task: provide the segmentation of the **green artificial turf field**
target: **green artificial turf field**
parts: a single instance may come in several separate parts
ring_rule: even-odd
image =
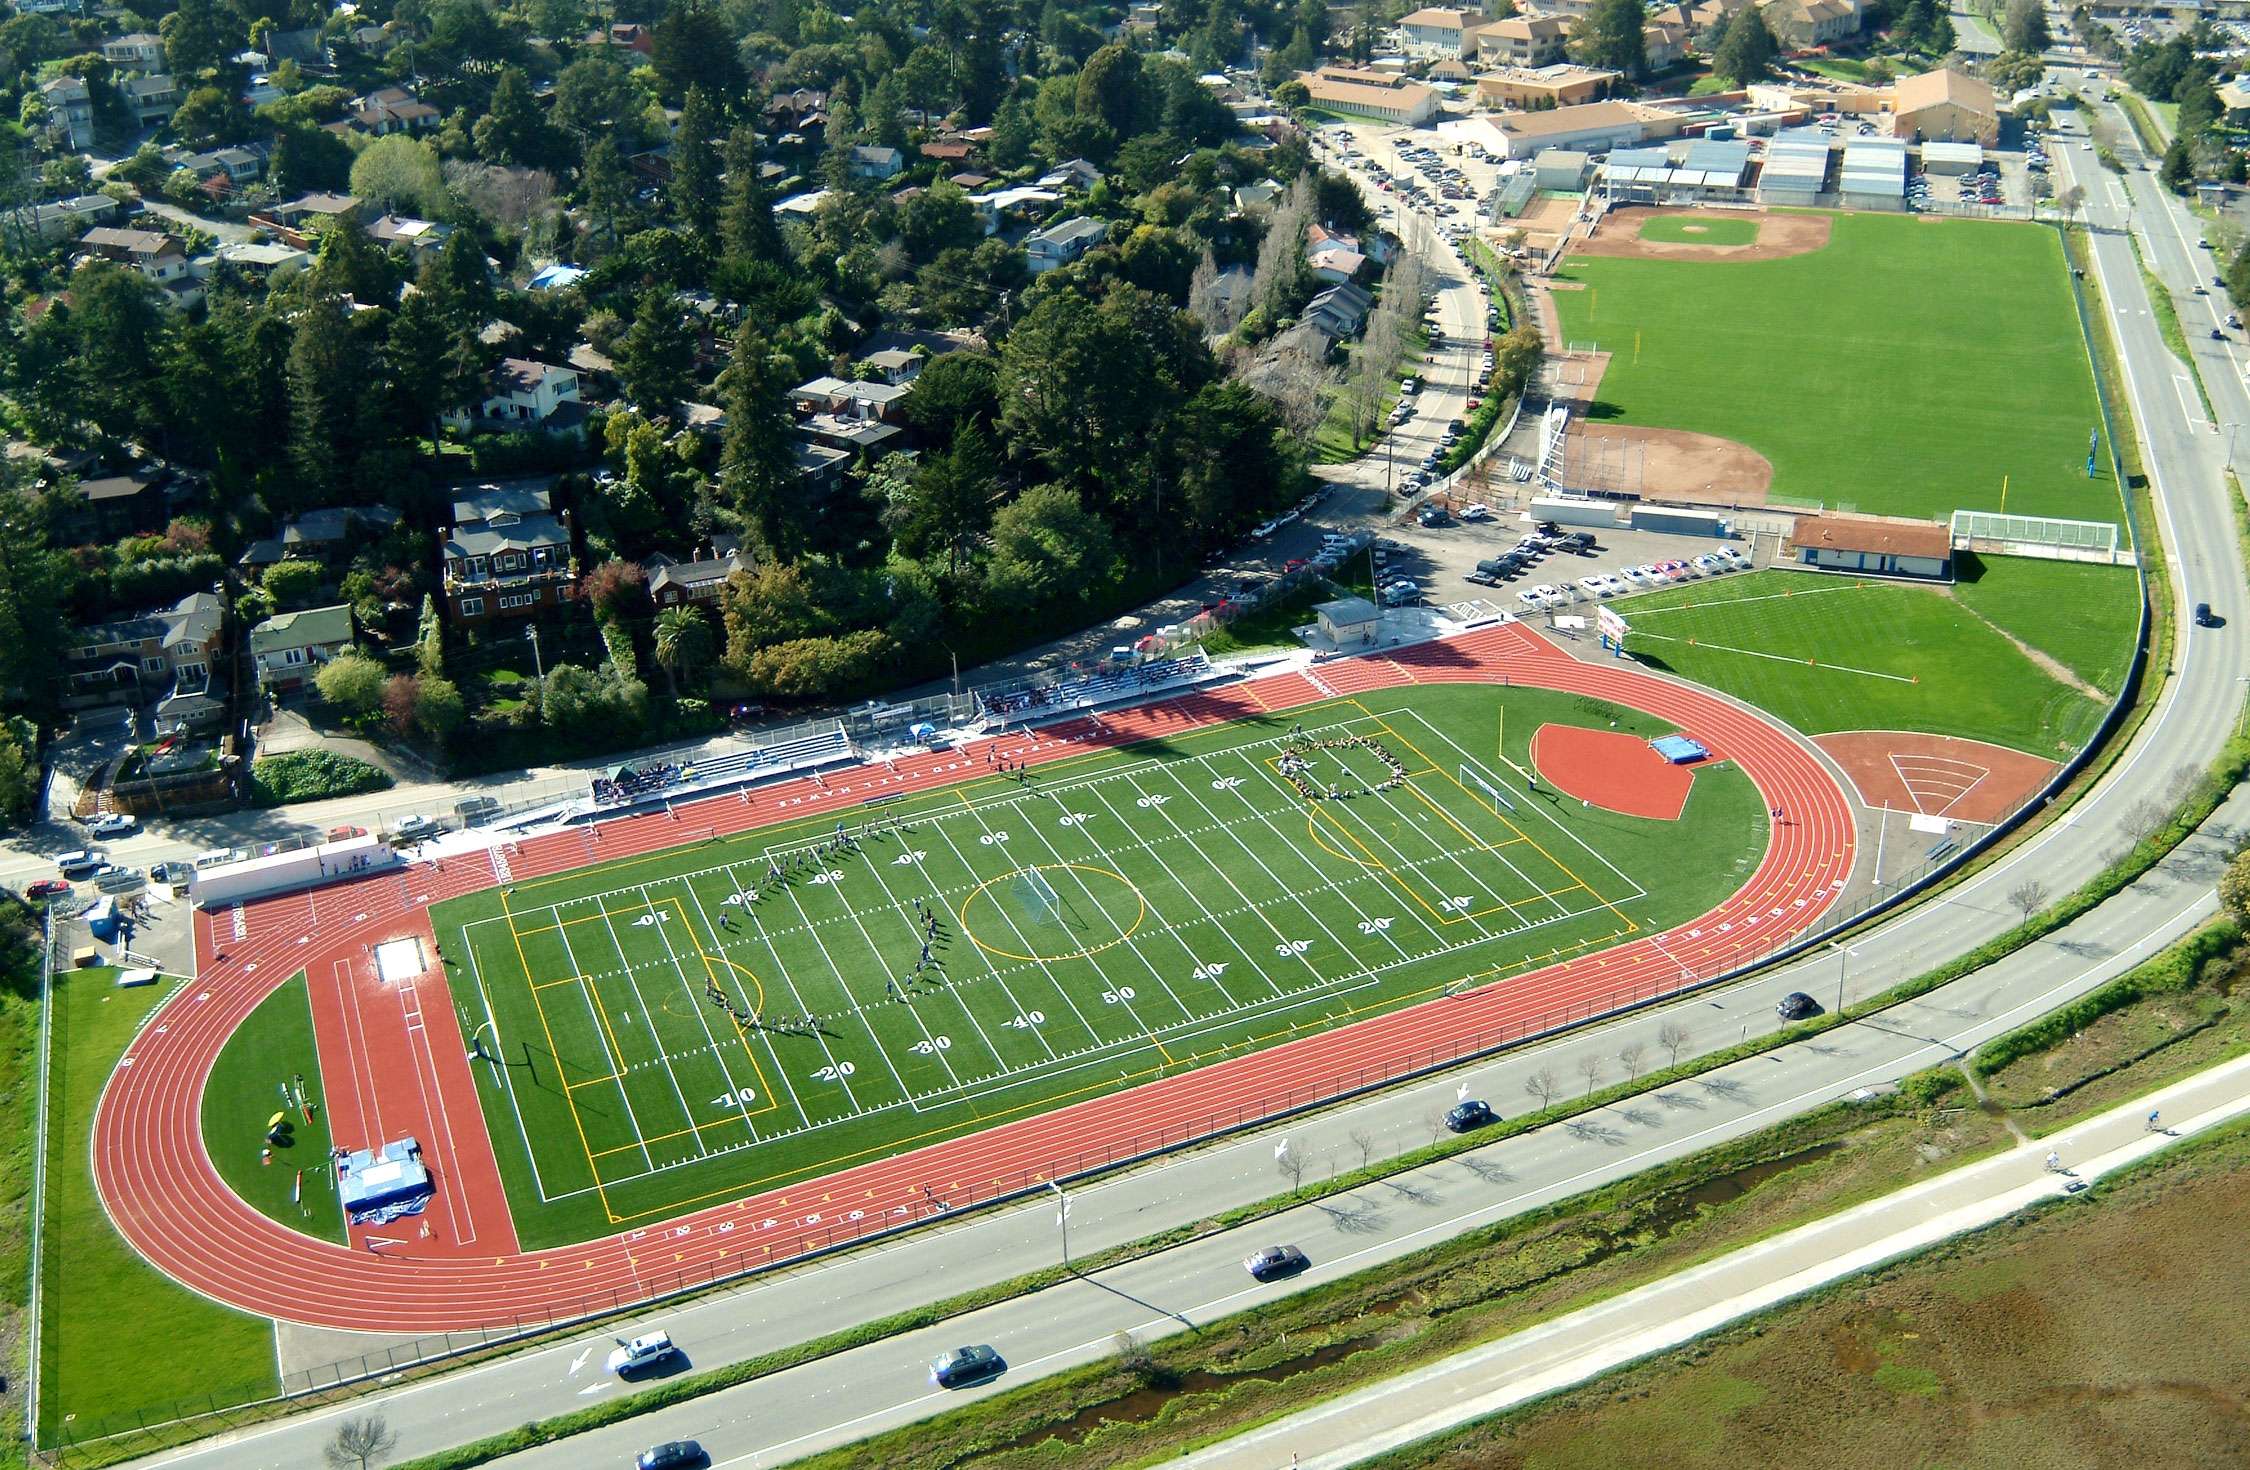
[[[1702,771],[1680,822],[1648,821],[1527,795],[1513,771],[1542,722],[1664,733],[1662,723],[1594,700],[1488,687],[1399,690],[1080,758],[1040,770],[1028,787],[996,777],[894,805],[906,826],[824,856],[828,817],[457,899],[432,914],[441,948],[465,995],[481,995],[499,1039],[476,1073],[524,1245],[555,1245],[800,1179],[1435,995],[1452,982],[1534,966],[1699,914],[1742,883],[1763,850],[1766,816],[1753,787],[1730,765]],[[1277,765],[1289,750],[1311,763],[1308,779],[1354,793],[1346,800],[1305,800]],[[918,901],[941,915],[927,969]],[[1503,811],[1479,780],[1512,792]]]
[[[230,1187],[261,1212],[293,1229],[342,1244],[347,1239],[328,1155],[330,1148],[307,985],[301,973],[271,993],[227,1040],[212,1070],[202,1103],[202,1128],[213,1162]],[[279,1143],[268,1145],[265,1134],[275,1113],[283,1114],[286,1125]],[[296,1102],[298,1086],[313,1106],[310,1116]]]
[[[1560,277],[1588,287],[1552,294],[1567,339],[1594,342],[1611,355],[1591,413],[1634,424],[1690,430],[1741,441],[1772,461],[1776,501],[1941,520],[1960,508],[2003,509],[2018,514],[2117,522],[2123,512],[2105,452],[2091,481],[2085,475],[2088,434],[2100,421],[2091,368],[2076,317],[2059,241],[2044,225],[1874,214],[1836,214],[1829,245],[1809,254],[1772,261],[1698,261],[1571,257]]]
[[[1757,239],[1758,225],[1755,217],[1741,216],[1693,219],[1672,215],[1660,215],[1645,219],[1638,232],[1639,238],[1663,242],[1686,242],[1720,246],[1750,245]]]
[[[1784,570],[1679,585],[1614,604],[1633,626],[1627,645],[1637,659],[1750,702],[1808,734],[1864,730],[1915,730],[1994,742],[2054,760],[2076,750],[2094,729],[2125,665],[2137,608],[2130,571],[1994,558],[1982,566],[1983,606],[1967,594],[1926,586]],[[2106,677],[2099,697],[2058,677],[2011,641],[2009,633],[2070,668]],[[2066,615],[2042,602],[2066,585],[2076,586],[2079,599]],[[1998,628],[2004,613],[2012,622],[2047,618],[2046,629]],[[2059,570],[2094,574],[2067,585]]]

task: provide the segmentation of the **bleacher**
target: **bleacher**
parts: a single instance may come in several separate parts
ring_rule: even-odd
[[[592,797],[597,808],[632,804],[660,794],[701,793],[794,774],[853,758],[849,736],[840,724],[826,730],[790,738],[773,744],[682,764],[669,764],[637,771],[627,770],[592,782]]]
[[[1191,655],[1154,661],[1106,673],[1074,677],[1056,684],[1021,684],[978,694],[981,711],[988,717],[1000,719],[1036,719],[1049,715],[1102,707],[1170,684],[1199,682],[1215,672],[1207,656],[1199,650]]]

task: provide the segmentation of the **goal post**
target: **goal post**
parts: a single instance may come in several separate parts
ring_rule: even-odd
[[[1480,794],[1490,802],[1494,815],[1516,812],[1517,808],[1501,789],[1499,785],[1473,764],[1461,763],[1458,772],[1459,780],[1464,787]]]

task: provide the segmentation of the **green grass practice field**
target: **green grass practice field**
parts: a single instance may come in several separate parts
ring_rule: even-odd
[[[1616,603],[1633,627],[1626,646],[1641,661],[1742,698],[1809,734],[1876,729],[1922,731],[1994,742],[2054,760],[2074,750],[2091,734],[2125,670],[2138,604],[2131,570],[1991,557],[1974,568],[1978,579],[1951,589],[1783,570],[1676,586]],[[2041,665],[2015,639],[2046,655],[2075,676],[2070,682]]]
[[[214,1164],[232,1190],[267,1216],[291,1228],[341,1244],[347,1239],[328,1154],[330,1148],[307,983],[302,973],[281,985],[252,1012],[223,1046],[202,1096],[202,1128]],[[310,1118],[281,1092],[286,1083],[293,1093],[299,1079],[314,1107]],[[284,1113],[287,1126],[276,1145],[265,1142],[269,1123],[276,1113]]]
[[[999,776],[876,810],[904,826],[827,854],[831,816],[472,896],[438,907],[435,932],[463,997],[481,996],[500,1039],[477,1073],[521,1238],[530,1248],[579,1239],[912,1147],[1422,999],[1693,916],[1739,886],[1763,849],[1766,814],[1747,778],[1728,765],[1702,771],[1680,822],[1651,822],[1527,793],[1515,769],[1542,722],[1664,733],[1661,723],[1590,699],[1488,687],[1398,690],[1042,767],[1027,786]],[[1311,782],[1353,794],[1309,801],[1287,779],[1292,752]],[[940,916],[927,966],[920,904]]]
[[[2089,433],[2101,420],[2057,236],[2038,224],[1837,213],[1826,248],[1774,261],[1698,261],[1571,257],[1561,277],[1589,288],[1552,294],[1567,339],[1594,342],[1611,354],[1592,412],[1634,424],[1696,431],[1741,441],[1772,461],[1776,501],[1941,520],[1958,508],[2002,509],[2021,514],[2116,522],[2121,516],[2120,492],[2103,453],[2091,481],[2084,474]]]

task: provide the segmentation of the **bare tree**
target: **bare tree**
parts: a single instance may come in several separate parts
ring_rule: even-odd
[[[1222,285],[1222,275],[1211,252],[1206,248],[1191,277],[1187,310],[1202,323],[1208,336],[1222,337],[1232,332],[1241,321],[1243,301],[1236,292]]]
[[[1428,1126],[1433,1144],[1443,1137],[1447,1130],[1448,1109],[1442,1106],[1434,1106],[1426,1114],[1425,1121]]]
[[[2165,809],[2153,799],[2143,798],[2128,808],[2121,818],[2120,829],[2132,844],[2137,845],[2146,840],[2162,827],[2167,815]]]
[[[1112,1344],[1118,1365],[1134,1377],[1148,1383],[1159,1375],[1153,1352],[1146,1343],[1130,1331],[1121,1331],[1113,1335]]]
[[[380,1415],[347,1418],[339,1425],[335,1435],[323,1451],[328,1465],[338,1470],[372,1470],[378,1459],[396,1447],[398,1436]]]
[[[1629,1081],[1637,1078],[1645,1052],[1645,1044],[1637,1040],[1620,1047],[1616,1055],[1618,1060],[1627,1072]]]
[[[1295,1150],[1285,1148],[1276,1155],[1276,1167],[1287,1180],[1292,1193],[1300,1187],[1308,1162]]]
[[[1585,1094],[1589,1096],[1594,1089],[1602,1073],[1604,1064],[1600,1057],[1589,1052],[1579,1059],[1577,1068],[1586,1082]]]
[[[1361,1159],[1361,1169],[1370,1167],[1375,1141],[1374,1136],[1370,1130],[1364,1127],[1358,1127],[1351,1130],[1348,1136],[1351,1142],[1358,1149]]]
[[[2043,882],[2035,878],[2028,878],[2009,891],[2008,900],[2018,908],[2025,923],[2046,904],[2047,890]]]
[[[1241,382],[1273,403],[1287,429],[1300,440],[1311,437],[1327,413],[1327,392],[1334,382],[1327,368],[1286,337],[1263,353],[1251,356],[1237,374]]]
[[[1678,1067],[1680,1053],[1690,1039],[1686,1028],[1677,1021],[1666,1021],[1659,1027],[1656,1043],[1667,1051],[1669,1066]]]
[[[1560,1086],[1559,1081],[1551,1067],[1542,1067],[1525,1079],[1524,1091],[1536,1098],[1542,1111],[1548,1108]]]
[[[453,193],[483,217],[515,234],[546,218],[555,208],[555,181],[545,170],[453,161],[445,165],[445,177]]]
[[[2056,196],[2056,203],[2064,212],[2067,221],[2075,221],[2086,200],[2086,192],[2082,185],[2072,184],[2059,191]]]

